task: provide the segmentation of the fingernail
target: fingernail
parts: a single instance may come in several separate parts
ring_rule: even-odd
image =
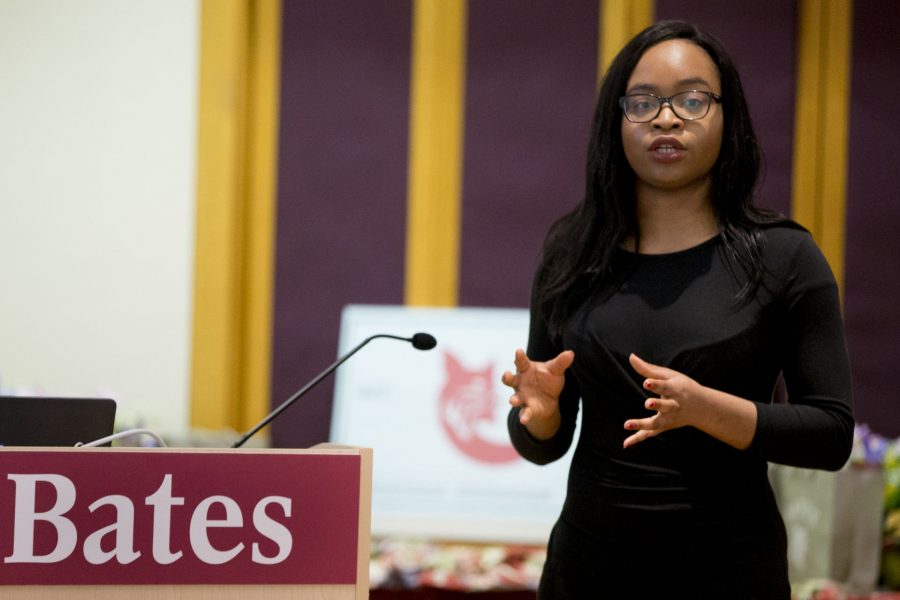
[[[629,422],[625,424],[626,429],[634,429],[635,427],[635,425],[634,424]]]
[[[652,390],[653,386],[652,382],[648,381],[645,381],[644,384],[645,387]]]
[[[649,401],[648,404],[648,408],[656,408],[657,404],[655,401]]]

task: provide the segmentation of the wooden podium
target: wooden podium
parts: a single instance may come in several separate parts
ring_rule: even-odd
[[[372,459],[371,449],[324,445],[305,450],[253,450],[81,448],[0,448],[0,597],[7,599],[245,599],[360,600],[368,597]]]

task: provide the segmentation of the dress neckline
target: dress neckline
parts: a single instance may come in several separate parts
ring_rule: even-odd
[[[662,253],[651,253],[635,252],[619,247],[618,251],[624,255],[643,260],[651,260],[671,258],[685,256],[705,250],[718,244],[721,239],[720,233],[718,233],[708,239],[693,246],[680,250]]]

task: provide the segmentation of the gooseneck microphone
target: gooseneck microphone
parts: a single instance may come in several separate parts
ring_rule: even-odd
[[[342,356],[275,409],[231,446],[233,448],[239,448],[256,433],[272,421],[285,410],[319,383],[350,357],[371,341],[377,338],[389,338],[409,342],[418,350],[430,350],[437,345],[436,339],[431,334],[419,332],[408,338],[387,334],[376,334],[367,338],[347,353]]]

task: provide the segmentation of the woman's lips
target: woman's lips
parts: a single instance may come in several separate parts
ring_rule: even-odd
[[[672,138],[658,138],[650,145],[649,150],[653,159],[659,162],[667,163],[676,161],[683,157],[686,153],[684,146],[676,139]]]

